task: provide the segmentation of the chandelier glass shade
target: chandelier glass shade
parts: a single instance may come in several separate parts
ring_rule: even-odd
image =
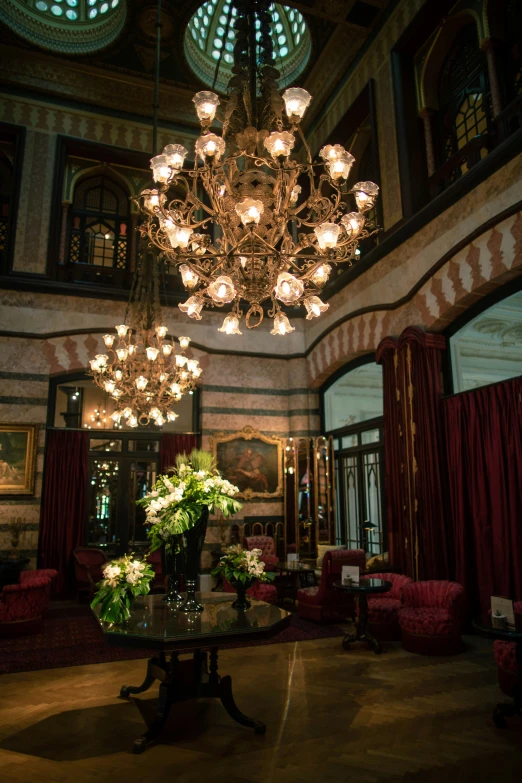
[[[90,372],[95,384],[113,399],[116,407],[112,417],[116,428],[121,428],[122,422],[130,427],[145,426],[152,422],[160,427],[167,422],[173,422],[177,417],[174,407],[186,393],[192,393],[202,372],[197,360],[186,355],[190,342],[189,337],[180,337],[178,346],[168,335],[167,327],[159,323],[158,272],[157,260],[148,257],[139,261],[129,308],[124,323],[115,326],[115,333],[107,333],[103,337],[107,353],[98,354],[90,362]]]
[[[260,325],[268,304],[268,316],[274,319],[272,334],[283,335],[294,330],[281,305],[304,305],[308,319],[317,317],[329,307],[319,296],[335,263],[352,264],[360,241],[378,230],[367,219],[377,199],[379,187],[371,182],[358,182],[350,189],[346,183],[355,158],[339,144],[322,147],[319,161],[313,161],[300,124],[312,97],[307,91],[294,86],[280,95],[277,89],[278,70],[274,67],[270,31],[271,19],[268,0],[235,0],[235,66],[223,112],[218,114],[222,100],[211,91],[202,91],[193,98],[202,132],[195,144],[193,168],[183,168],[188,151],[179,145],[169,145],[151,161],[155,186],[142,192],[137,202],[145,218],[139,229],[161,251],[169,262],[179,266],[184,286],[191,295],[179,308],[199,321],[204,307],[233,306],[219,331],[229,334],[241,334],[242,302],[247,304],[245,322],[248,329]],[[222,121],[221,135],[210,129],[215,120]],[[299,159],[292,154],[299,141],[302,145]]]

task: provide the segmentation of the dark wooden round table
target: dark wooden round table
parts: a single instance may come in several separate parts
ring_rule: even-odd
[[[516,646],[515,651],[519,677],[522,682],[522,629],[500,629],[493,626],[491,615],[485,614],[473,619],[472,624],[477,633],[485,637],[495,639],[514,642]],[[496,706],[493,715],[493,721],[498,728],[506,728],[505,718],[515,715],[522,714],[522,687],[516,686],[513,690],[513,701],[501,703]]]
[[[361,578],[360,584],[343,585],[340,581],[333,584],[334,588],[354,595],[358,599],[359,613],[355,623],[355,633],[347,635],[343,638],[342,645],[346,651],[352,642],[361,641],[366,642],[371,649],[377,654],[381,653],[381,646],[377,639],[372,635],[369,617],[367,595],[388,592],[392,586],[391,582],[382,579],[374,578]]]

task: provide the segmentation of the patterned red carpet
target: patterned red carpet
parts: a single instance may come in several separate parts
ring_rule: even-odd
[[[88,606],[70,604],[70,606],[50,607],[39,634],[9,639],[0,639],[0,673],[9,673],[108,662],[129,659],[147,658],[151,655],[151,651],[109,647],[105,644],[103,635]],[[290,626],[272,639],[257,642],[229,645],[231,647],[282,643],[343,636],[343,631],[336,625],[322,626],[300,619],[297,614],[293,614]]]

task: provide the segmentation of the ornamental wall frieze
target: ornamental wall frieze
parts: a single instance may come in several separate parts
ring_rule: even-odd
[[[149,153],[152,147],[152,128],[144,123],[134,122],[101,114],[96,114],[30,99],[19,98],[0,93],[0,121],[7,123],[24,126],[30,131],[48,134],[58,134]],[[158,149],[169,143],[179,143],[190,148],[195,140],[188,129],[183,132],[164,129],[160,127],[158,134]]]
[[[30,87],[77,101],[79,97],[87,104],[134,113],[139,116],[147,115],[152,112],[153,92],[153,83],[150,78],[146,80],[118,72],[52,58],[48,56],[36,54],[30,57],[15,47],[3,47],[0,62],[4,82],[19,86],[25,91]],[[194,125],[194,114],[191,91],[170,85],[160,84],[160,92],[161,120],[190,125]],[[193,138],[197,138],[198,130],[194,127]],[[190,127],[186,131],[187,135],[191,135]]]

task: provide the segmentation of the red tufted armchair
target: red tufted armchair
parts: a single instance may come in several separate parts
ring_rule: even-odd
[[[373,635],[380,641],[401,641],[401,631],[398,620],[398,613],[402,605],[402,592],[405,585],[411,584],[413,580],[409,577],[395,573],[387,572],[385,573],[372,573],[363,578],[373,578],[382,579],[392,583],[392,588],[387,593],[368,595],[368,604],[369,618]]]
[[[49,580],[49,584],[47,588],[48,597],[48,601],[50,600],[51,594],[52,581],[57,577],[58,573],[55,569],[30,569],[32,570],[21,571],[19,583],[22,584],[28,584],[37,579],[46,578]]]
[[[461,585],[455,582],[433,580],[408,584],[402,587],[403,605],[398,614],[399,623],[402,633],[402,645],[404,649],[414,653],[429,655],[452,655],[462,651],[461,626],[463,617],[465,593]]]
[[[103,578],[102,569],[107,561],[106,554],[101,550],[96,548],[87,547],[83,548],[76,548],[73,552],[73,557],[75,574],[77,597],[83,592],[87,592],[90,597],[95,593],[95,585]]]
[[[353,596],[349,594],[334,588],[333,583],[341,580],[342,566],[348,565],[359,566],[361,572],[365,570],[366,559],[364,550],[339,550],[326,552],[323,559],[320,582],[319,586],[303,588],[298,591],[298,613],[301,617],[319,622],[325,622],[343,619],[354,615],[355,607]]]
[[[39,629],[41,617],[47,607],[51,582],[50,577],[37,577],[23,583],[4,586],[0,596],[0,636],[15,636],[36,633]]]
[[[516,643],[500,640],[495,640],[493,647],[495,661],[498,667],[498,679],[500,689],[507,695],[513,697],[513,689],[517,686],[522,689],[522,682],[519,675],[519,669],[516,657]],[[516,615],[522,615],[522,601],[514,602],[514,611]]]
[[[272,537],[266,536],[249,536],[251,537],[244,537],[243,548],[250,551],[254,549],[260,549],[262,553],[260,559],[267,565],[275,565],[280,561],[276,554],[274,540]]]

